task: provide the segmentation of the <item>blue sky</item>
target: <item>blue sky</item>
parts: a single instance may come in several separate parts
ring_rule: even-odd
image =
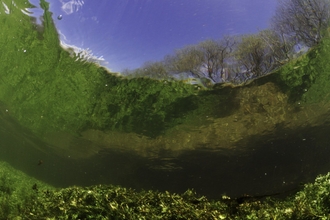
[[[119,72],[126,68],[134,69],[141,66],[144,62],[161,60],[164,56],[172,53],[176,49],[208,39],[219,39],[224,35],[234,35],[248,33],[254,33],[269,26],[269,21],[275,10],[277,0],[96,0],[51,0],[50,7],[57,27],[61,35],[61,39],[67,44],[74,45],[80,48],[90,48],[96,57],[102,56],[108,62],[107,67],[113,71]],[[62,20],[57,19],[58,15],[62,15]],[[37,0],[31,0],[32,3]]]

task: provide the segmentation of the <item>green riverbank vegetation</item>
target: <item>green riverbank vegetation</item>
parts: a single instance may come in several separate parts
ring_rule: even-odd
[[[230,36],[222,39],[219,45],[213,41],[203,42],[199,45],[180,50],[174,55],[166,58],[177,73],[187,71],[197,78],[201,78],[202,84],[190,85],[183,81],[172,80],[168,77],[136,78],[124,78],[110,73],[104,68],[86,61],[78,55],[61,48],[57,32],[48,9],[48,3],[41,1],[41,6],[44,11],[42,26],[36,24],[32,18],[21,12],[20,8],[33,7],[27,0],[17,4],[6,2],[10,9],[10,16],[0,16],[3,32],[0,37],[0,44],[3,52],[0,56],[2,61],[0,83],[0,99],[7,107],[6,111],[24,126],[39,134],[61,131],[77,134],[87,128],[92,129],[125,132],[132,132],[149,137],[156,137],[164,133],[168,129],[184,123],[196,121],[206,115],[210,117],[221,117],[232,114],[238,105],[233,102],[236,91],[219,91],[218,88],[227,84],[217,84],[211,89],[206,89],[204,84],[210,81],[217,82],[216,78],[223,78],[224,71],[235,70],[235,74],[242,73],[257,77],[267,75],[288,61],[294,44],[302,44],[310,47],[318,45],[326,35],[329,18],[326,10],[318,11],[329,6],[325,1],[314,1],[310,4],[296,5],[297,1],[287,0],[279,6],[272,23],[273,29],[262,31],[256,35],[244,36],[235,41]],[[299,94],[316,79],[313,62],[319,62],[314,59],[299,61],[292,70],[291,63],[279,70],[281,77],[279,84],[287,85],[289,91],[296,90],[298,83],[301,88],[297,90]],[[304,9],[304,16],[309,17],[308,23],[290,12],[292,8],[297,11]],[[312,26],[307,34],[299,33],[306,26]],[[294,23],[286,26],[284,18]],[[147,68],[157,75],[157,69]],[[308,54],[316,57],[317,51]],[[208,70],[202,74],[196,70]],[[194,60],[196,56],[204,60]],[[195,64],[190,69],[186,65]],[[316,10],[317,15],[310,14]],[[207,53],[212,57],[205,57]]]

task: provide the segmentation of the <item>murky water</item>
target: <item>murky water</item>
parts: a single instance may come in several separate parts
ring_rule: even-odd
[[[101,150],[87,158],[77,159],[61,155],[50,145],[39,139],[26,129],[22,128],[18,123],[5,113],[2,113],[0,134],[1,138],[1,160],[7,161],[16,168],[23,171],[32,176],[58,187],[67,187],[73,185],[85,186],[99,184],[116,184],[137,189],[149,189],[182,193],[189,188],[193,188],[199,193],[215,199],[219,198],[224,194],[232,196],[239,196],[243,194],[264,195],[289,192],[298,190],[301,184],[313,180],[317,174],[324,173],[330,168],[330,164],[328,160],[329,150],[328,146],[329,140],[328,134],[330,127],[324,126],[302,129],[298,132],[287,131],[279,129],[278,133],[283,136],[274,141],[270,137],[264,137],[250,140],[247,149],[243,151],[227,149],[212,150],[204,149],[189,150],[182,151],[175,157],[171,151],[160,152],[157,158],[148,158],[124,151],[105,149]],[[79,151],[87,152],[89,148],[93,147],[93,143],[77,139],[71,145],[79,145]],[[43,160],[42,164],[38,166],[39,160]]]

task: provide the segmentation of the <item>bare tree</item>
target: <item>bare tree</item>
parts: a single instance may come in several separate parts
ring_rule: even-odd
[[[275,29],[279,31],[283,34],[295,39],[297,43],[303,43],[308,46],[312,46],[319,43],[319,42],[323,36],[322,33],[325,28],[329,26],[330,4],[328,0],[279,0],[279,4],[276,10],[275,16],[273,17],[272,22]]]
[[[290,56],[293,52],[293,50],[295,43],[292,39],[293,38],[287,38],[283,33],[279,31],[279,32],[272,29],[267,29],[260,32],[259,33],[259,37],[264,40],[265,43],[271,52],[276,66],[282,65],[287,62],[290,58]]]
[[[202,54],[201,53],[197,48],[197,47],[193,45],[190,45],[178,50],[177,49],[174,55],[169,55],[165,57],[165,64],[168,70],[173,73],[181,73],[185,72],[189,73],[193,76],[199,78],[203,77],[200,73],[199,69],[200,67]]]
[[[143,75],[151,78],[162,79],[169,78],[169,75],[163,62],[159,61],[157,62],[146,62],[142,67]]]
[[[123,71],[123,75],[125,75],[131,77],[147,77],[157,79],[161,79],[172,78],[169,74],[163,62],[159,61],[153,62],[147,61],[149,62],[144,63],[144,65],[140,68],[132,70],[127,70]]]
[[[195,46],[188,46],[182,49],[176,51],[175,55],[165,57],[165,62],[170,71],[178,73],[184,72],[188,72],[195,77],[202,78],[207,78],[215,82],[220,81],[223,76],[225,72],[225,68],[227,64],[225,59],[229,58],[234,42],[232,38],[226,37],[220,41],[208,40],[202,42]]]
[[[220,76],[223,80],[225,72],[230,79],[230,75],[231,70],[230,66],[233,59],[233,53],[234,49],[237,45],[237,37],[233,36],[224,36],[224,38],[220,40],[220,44],[221,48],[220,51],[220,55],[219,60],[220,58],[220,63],[222,66],[220,74]]]
[[[198,50],[202,52],[201,63],[201,70],[207,77],[215,82],[219,82],[220,80],[224,78],[225,70],[227,66],[227,60],[230,56],[235,42],[232,38],[228,37],[224,37],[222,40],[218,41],[211,40],[207,40],[202,42],[197,46]]]
[[[221,67],[219,57],[220,52],[219,49],[219,44],[216,42],[212,40],[207,40],[202,42],[197,45],[197,49],[201,52],[200,61],[200,72],[204,75],[211,79],[215,82],[216,81],[215,77],[217,73]]]
[[[249,75],[257,76],[257,77],[267,73],[274,68],[274,59],[271,50],[264,40],[259,35],[247,35],[242,37],[241,42],[237,46],[235,53],[235,57],[238,64],[240,68],[240,73],[246,73],[250,77]]]

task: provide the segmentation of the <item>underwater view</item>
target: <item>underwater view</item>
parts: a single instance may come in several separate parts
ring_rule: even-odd
[[[0,219],[48,219],[287,219],[330,219],[330,62],[330,0],[240,0],[224,1],[208,0],[128,1],[102,0],[98,1],[86,0],[2,0],[0,6],[0,46]]]

